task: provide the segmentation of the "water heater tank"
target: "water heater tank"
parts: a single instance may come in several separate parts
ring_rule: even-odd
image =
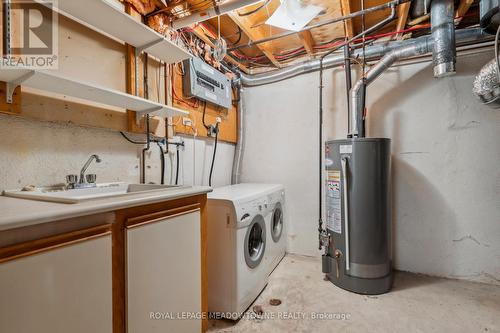
[[[323,271],[332,283],[344,289],[363,294],[381,294],[390,290],[392,282],[391,252],[391,228],[390,171],[390,139],[380,138],[351,138],[326,142],[326,227],[330,242],[326,253],[323,257]]]

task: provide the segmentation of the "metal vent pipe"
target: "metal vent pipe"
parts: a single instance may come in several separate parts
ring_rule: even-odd
[[[371,83],[396,62],[401,59],[412,57],[425,54],[431,51],[432,44],[427,36],[415,39],[414,43],[406,46],[400,47],[389,52],[366,73],[364,78],[359,79],[353,87],[350,92],[349,128],[349,136],[353,137],[364,136],[360,133],[364,133],[363,115],[364,111],[363,94],[363,87],[367,87]]]
[[[433,0],[431,6],[431,29],[434,42],[433,47],[433,65],[434,77],[443,77],[455,74],[456,53],[454,19],[454,0]]]
[[[320,61],[316,59],[308,61],[286,68],[260,74],[250,74],[240,73],[241,85],[249,87],[270,84],[291,78],[300,75],[318,71],[320,67]],[[432,36],[428,35],[415,39],[411,39],[403,41],[382,42],[366,48],[366,57],[369,61],[383,56],[387,53],[398,48],[412,45],[421,40],[426,39],[428,44],[433,44]],[[478,43],[492,40],[492,36],[484,32],[479,28],[468,29],[456,30],[455,35],[457,45],[462,45]],[[343,54],[334,54],[325,58],[323,62],[323,68],[328,69],[344,64],[344,55]],[[362,51],[358,49],[351,53],[351,58],[356,58],[362,56]]]

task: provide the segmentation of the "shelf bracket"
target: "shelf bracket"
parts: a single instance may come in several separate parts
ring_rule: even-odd
[[[147,109],[143,111],[136,111],[136,124],[139,125],[140,120],[143,115],[152,113],[160,110],[164,108],[161,106],[156,106],[158,107],[153,107],[149,109]]]
[[[32,77],[35,73],[35,71],[33,70],[23,75],[17,79],[6,83],[6,103],[8,104],[12,104],[13,102],[13,96],[15,89],[25,81]]]

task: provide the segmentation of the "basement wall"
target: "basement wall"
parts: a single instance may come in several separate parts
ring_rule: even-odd
[[[434,80],[430,61],[391,68],[368,88],[367,97],[368,118],[367,130],[369,137],[392,137],[392,180],[394,239],[394,264],[396,269],[439,276],[491,283],[500,285],[500,151],[500,112],[481,105],[472,94],[471,89],[474,77],[481,67],[494,57],[492,51],[478,55],[460,56],[457,62],[457,75],[447,78]],[[288,235],[288,252],[319,257],[317,236],[318,204],[318,97],[319,73],[313,73],[274,84],[245,89],[247,134],[242,174],[243,181],[282,183],[286,186]],[[347,115],[344,69],[336,68],[325,72],[325,140],[344,138],[347,133]]]
[[[139,183],[141,151],[144,145],[135,145],[128,142],[117,132],[71,125],[29,120],[0,114],[0,191],[7,189],[15,189],[32,184],[37,186],[64,183],[66,174],[78,174],[81,168],[91,154],[98,154],[102,159],[101,164],[92,164],[87,173],[97,173],[98,182],[110,182],[121,181]],[[213,186],[221,186],[230,184],[234,145],[219,142],[213,177]],[[196,185],[207,185],[213,149],[213,140],[197,139],[195,144],[196,152]],[[179,184],[193,185],[193,137],[181,137],[185,142],[185,149],[180,151],[180,161]],[[147,154],[146,173],[146,182],[160,183],[160,151],[155,143]],[[167,184],[175,184],[175,146],[166,157],[166,173],[165,180]]]

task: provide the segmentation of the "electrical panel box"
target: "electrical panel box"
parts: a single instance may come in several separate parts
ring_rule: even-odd
[[[209,65],[199,58],[195,57],[184,61],[183,91],[185,96],[192,97],[196,97],[202,100],[227,108],[231,106],[232,100],[231,81],[221,72]]]

